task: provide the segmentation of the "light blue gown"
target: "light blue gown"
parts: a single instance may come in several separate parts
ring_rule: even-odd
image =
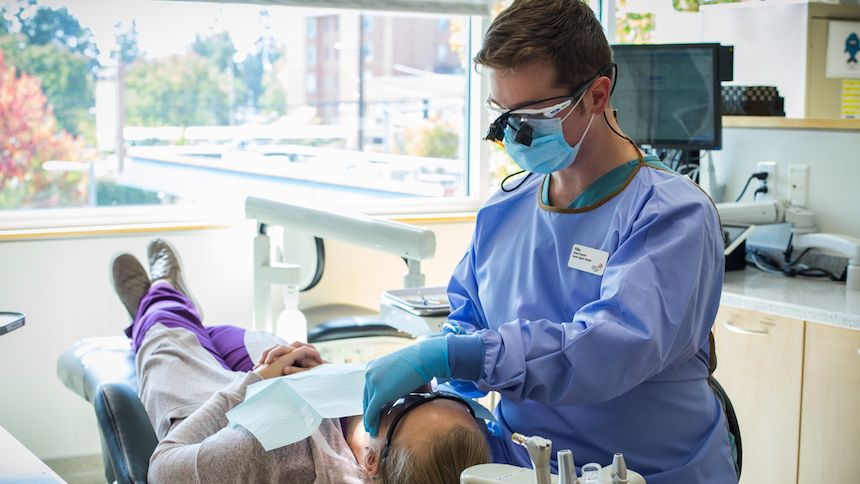
[[[720,224],[713,203],[691,181],[664,168],[655,157],[645,157],[645,163],[634,160],[601,177],[567,209],[548,207],[545,193],[549,180],[534,174],[513,193],[497,192],[479,212],[472,244],[453,275],[448,288],[452,311],[449,320],[463,332],[479,334],[484,348],[481,375],[476,387],[481,391],[496,390],[503,396],[496,412],[503,436],[492,440],[495,461],[529,467],[527,451],[509,440],[512,432],[549,437],[555,450],[571,449],[578,466],[592,461],[608,465],[614,452],[624,452],[628,465],[647,477],[648,484],[736,483],[726,423],[719,404],[708,384],[709,334],[719,305],[724,261]],[[572,268],[568,265],[573,244],[608,252],[608,261],[602,276]],[[472,351],[476,347],[459,343],[448,351]],[[472,384],[454,382],[462,392]]]

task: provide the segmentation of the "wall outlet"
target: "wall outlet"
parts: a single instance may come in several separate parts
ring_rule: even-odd
[[[809,173],[810,170],[809,165],[801,164],[790,164],[788,171],[788,198],[791,204],[797,206],[804,207],[808,207]]]
[[[775,198],[775,192],[777,176],[777,163],[773,161],[761,161],[757,163],[757,172],[764,172],[768,173],[767,181],[760,181],[756,189],[756,190],[766,185],[768,190],[765,194],[760,193],[754,197],[757,200],[767,200]]]

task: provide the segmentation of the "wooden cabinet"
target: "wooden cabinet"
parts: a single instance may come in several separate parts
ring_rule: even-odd
[[[800,427],[804,325],[802,321],[724,306],[718,314],[714,327],[718,366],[715,375],[730,397],[738,417],[743,447],[743,466],[741,484],[796,483]]]
[[[846,329],[809,322],[806,326],[806,337],[803,376],[802,414],[800,439],[799,484],[860,482],[860,405],[860,330]]]

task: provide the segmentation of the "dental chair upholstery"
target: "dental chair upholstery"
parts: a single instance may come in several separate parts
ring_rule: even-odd
[[[123,336],[90,338],[78,341],[60,355],[57,365],[58,377],[66,387],[93,405],[100,434],[106,481],[122,483],[146,483],[149,461],[158,441],[147,414],[137,394],[137,379],[134,354],[131,349],[130,340]],[[309,332],[308,341],[312,343],[359,337],[384,336],[411,337],[371,317],[363,318],[339,318],[312,328]]]
[[[146,483],[149,460],[158,442],[157,438],[137,393],[137,379],[134,357],[129,340],[123,336],[84,339],[77,342],[60,355],[57,365],[58,376],[65,386],[94,405],[102,448],[106,482]]]

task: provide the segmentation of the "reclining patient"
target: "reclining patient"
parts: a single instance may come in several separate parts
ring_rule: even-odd
[[[166,242],[156,238],[147,247],[152,281],[141,264],[129,253],[115,257],[112,269],[114,287],[134,321],[126,330],[135,352],[140,397],[159,440],[150,462],[148,478],[152,483],[279,482],[328,482],[337,483],[375,481],[390,483],[456,483],[463,468],[490,461],[489,450],[483,430],[465,401],[438,394],[413,394],[392,404],[384,414],[378,438],[371,438],[364,430],[361,416],[324,420],[313,437],[267,452],[245,428],[229,426],[225,413],[244,400],[246,386],[264,379],[305,370],[324,362],[314,346],[300,343],[270,347],[254,365],[245,346],[245,329],[232,326],[202,326],[201,317],[184,284],[177,256]]]

